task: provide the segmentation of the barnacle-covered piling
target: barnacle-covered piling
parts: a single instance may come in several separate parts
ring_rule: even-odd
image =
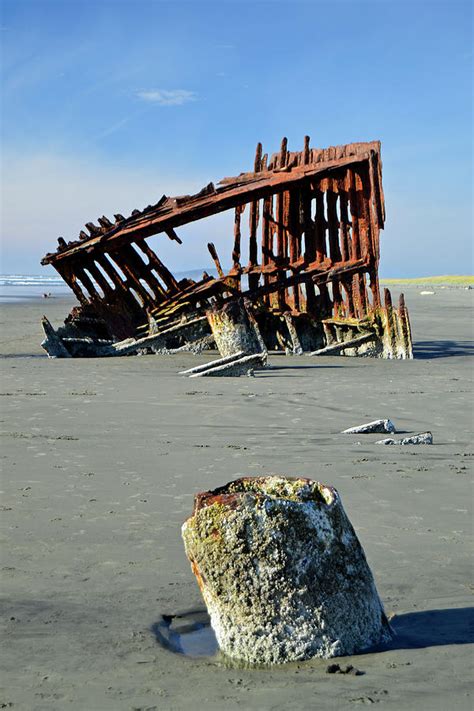
[[[269,476],[260,478],[242,478],[217,489],[196,495],[193,515],[183,525],[182,533],[186,551],[206,604],[220,648],[227,656],[253,664],[271,664],[318,657],[327,658],[355,653],[391,638],[391,632],[362,548],[335,489],[310,479]]]

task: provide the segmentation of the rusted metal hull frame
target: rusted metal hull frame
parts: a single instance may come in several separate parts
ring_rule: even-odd
[[[284,138],[279,152],[268,158],[258,143],[253,172],[222,180],[216,189],[212,183],[194,196],[163,198],[155,205],[134,213],[127,219],[117,214],[115,223],[102,216],[98,226],[87,222],[88,235],[82,231],[78,241],[67,243],[61,238],[57,253],[47,255],[41,263],[53,265],[73,291],[85,311],[92,312],[112,343],[169,329],[175,323],[204,315],[208,310],[244,296],[249,302],[267,346],[284,347],[295,353],[316,351],[343,337],[347,340],[355,340],[369,321],[378,345],[373,354],[385,357],[413,357],[408,313],[403,299],[397,311],[392,307],[389,293],[382,308],[378,281],[379,233],[384,224],[385,210],[381,174],[380,143],[374,142],[311,150],[307,136],[302,152],[290,152]],[[159,232],[180,243],[176,227],[233,208],[235,213],[230,271],[225,273],[213,244],[208,246],[219,275],[217,279],[205,275],[199,283],[188,279],[178,282],[145,240]],[[248,238],[248,264],[241,264],[241,248],[243,239]],[[242,216],[248,204],[248,227]],[[80,329],[80,318],[73,322],[76,330]],[[339,325],[330,324],[331,319],[338,319]],[[351,348],[333,350],[350,353]]]

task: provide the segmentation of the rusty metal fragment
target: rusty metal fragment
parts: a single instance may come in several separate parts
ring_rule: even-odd
[[[70,356],[111,355],[158,350],[142,339],[162,335],[163,347],[168,353],[187,345],[196,350],[217,344],[223,357],[214,315],[245,300],[248,318],[261,337],[260,350],[282,350],[293,353],[361,355],[388,358],[412,358],[411,329],[403,295],[396,309],[386,288],[382,305],[378,280],[379,236],[385,220],[380,143],[376,141],[319,149],[312,148],[306,136],[302,152],[291,152],[284,138],[279,152],[268,158],[258,143],[253,171],[206,185],[198,194],[173,197],[162,196],[158,202],[125,218],[117,212],[113,221],[105,216],[88,223],[75,242],[59,238],[57,250],[43,257],[42,264],[52,264],[80,301],[55,334]],[[181,244],[178,227],[227,210],[234,212],[229,240],[228,272],[212,243],[207,245],[218,275],[215,279],[205,273],[200,281],[185,278],[178,281],[147,243],[148,238],[159,233]],[[200,338],[187,326],[203,317]],[[51,346],[52,337],[45,339],[44,349],[53,356],[61,350]],[[245,238],[248,242],[248,262],[243,264],[242,247]]]

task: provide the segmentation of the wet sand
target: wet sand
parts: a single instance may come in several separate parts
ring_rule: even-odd
[[[473,589],[470,559],[472,520],[472,290],[433,288],[435,295],[424,295],[411,286],[405,292],[412,319],[416,360],[404,362],[342,358],[271,357],[274,369],[239,379],[183,379],[177,371],[211,358],[191,355],[85,360],[49,360],[42,354],[39,321],[43,311],[59,326],[71,302],[59,299],[3,306],[1,314],[2,554],[2,708],[104,710],[355,709],[378,703],[377,709],[471,709]],[[336,486],[365,550],[397,637],[388,649],[333,661],[362,669],[363,676],[326,674],[327,661],[317,660],[270,669],[238,669],[213,656],[191,658],[164,648],[156,641],[171,615],[204,608],[183,549],[179,527],[192,510],[193,494],[242,475],[261,475],[269,473],[308,476]],[[340,435],[342,429],[380,417],[390,417],[401,432],[433,431],[434,446],[385,447],[372,444],[380,435]]]

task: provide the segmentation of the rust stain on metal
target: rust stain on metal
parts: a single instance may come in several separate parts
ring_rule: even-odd
[[[49,321],[44,346],[50,355],[64,356],[64,349],[73,356],[116,355],[179,348],[212,342],[211,329],[188,327],[231,301],[245,299],[246,306],[257,324],[266,348],[316,354],[334,344],[334,352],[392,358],[412,358],[412,345],[408,312],[402,295],[396,310],[386,289],[382,305],[378,278],[379,236],[385,220],[380,142],[356,143],[324,149],[311,148],[306,135],[302,152],[290,152],[285,137],[278,153],[268,157],[258,143],[252,172],[221,180],[216,187],[212,182],[195,195],[162,198],[155,204],[134,212],[126,218],[116,213],[113,221],[104,216],[87,224],[77,240],[68,242],[59,237],[57,252],[46,254],[41,264],[52,264],[80,301],[60,329],[51,331]],[[207,245],[218,274],[215,279],[204,272],[202,280],[183,279],[178,281],[147,243],[147,238],[160,233],[182,245],[176,230],[181,226],[227,210],[234,210],[233,234],[229,234],[229,272],[225,272],[213,243]],[[248,263],[242,264],[242,242],[248,240]]]

